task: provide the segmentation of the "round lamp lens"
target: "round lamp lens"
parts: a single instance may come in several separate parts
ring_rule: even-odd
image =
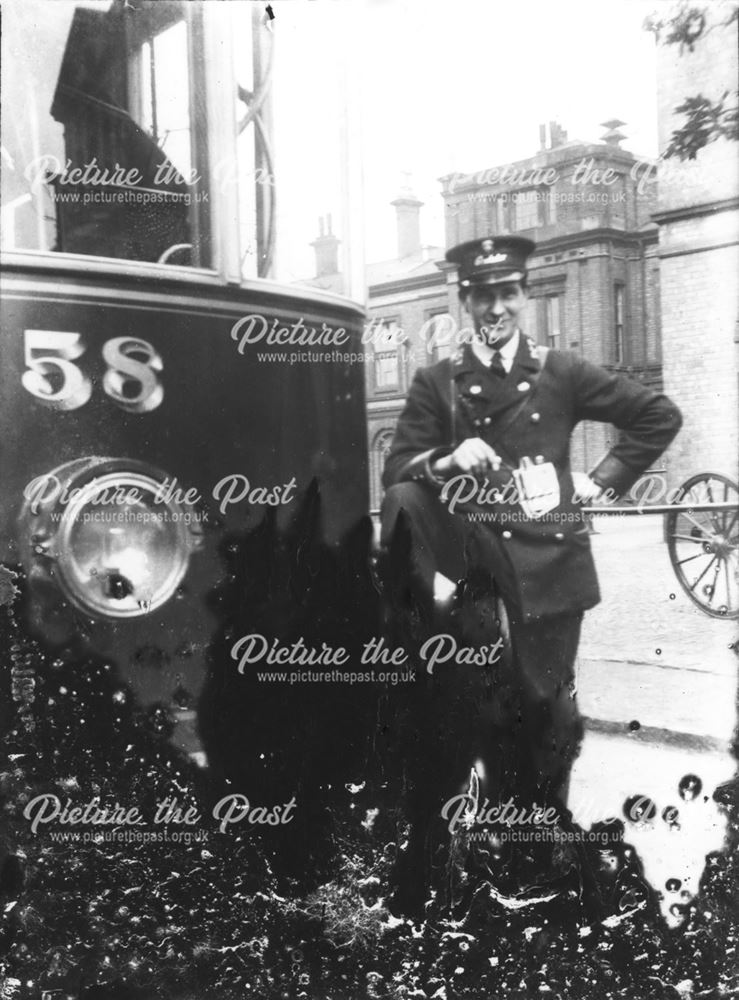
[[[138,474],[102,476],[81,488],[66,509],[60,526],[57,546],[60,572],[76,603],[95,613],[116,617],[131,617],[153,610],[170,598],[186,571],[191,545],[190,533],[188,527],[189,515],[174,504],[161,502],[157,495],[162,485],[151,478]]]

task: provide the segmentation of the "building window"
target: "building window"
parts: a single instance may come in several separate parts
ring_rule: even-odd
[[[426,312],[425,321],[415,347],[414,357],[417,367],[424,367],[435,363],[442,358],[450,355],[458,345],[456,336],[456,323],[446,308],[439,308]]]
[[[557,295],[549,295],[544,298],[545,312],[545,342],[548,347],[559,350],[560,344],[561,312],[561,296]]]
[[[397,351],[392,353],[376,354],[375,359],[375,381],[377,389],[384,389],[397,388],[399,385],[398,356]]]
[[[618,228],[624,228],[625,224],[626,211],[625,192],[625,185],[623,177],[619,177],[617,181],[610,187],[609,191],[611,215],[611,225]]]
[[[614,286],[614,359],[616,364],[622,364],[625,360],[625,288],[623,284],[617,283]]]
[[[530,289],[528,304],[522,318],[525,324],[524,328],[530,337],[538,344],[560,350],[562,346],[562,333],[564,315],[566,280],[565,275],[551,276],[543,281],[534,281]]]
[[[537,297],[530,297],[528,301],[523,315],[524,325],[524,332],[538,344],[542,342],[539,333],[539,316],[541,299]]]
[[[543,192],[544,218],[544,225],[551,225],[555,224],[557,220],[557,204],[555,187],[546,187]]]
[[[516,192],[513,195],[515,207],[515,230],[521,230],[536,228],[539,224],[539,211],[538,192],[534,189],[530,189]]]
[[[373,344],[375,354],[374,361],[374,388],[378,391],[398,390],[402,388],[401,372],[400,340],[400,328],[396,319],[378,319],[376,323]]]
[[[493,227],[493,231],[499,234],[508,234],[510,231],[510,205],[498,195],[496,195],[495,203],[496,209],[496,225]]]
[[[499,230],[497,211],[498,211],[498,202],[493,193],[489,192],[486,195],[486,209],[484,215],[486,232],[491,233],[498,232]]]

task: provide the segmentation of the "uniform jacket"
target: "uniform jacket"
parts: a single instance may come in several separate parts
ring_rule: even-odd
[[[470,436],[483,438],[503,458],[505,465],[481,483],[480,501],[467,504],[464,514],[475,529],[497,532],[511,564],[518,594],[514,596],[526,620],[587,609],[600,600],[587,526],[578,503],[574,501],[569,451],[571,433],[581,419],[612,423],[620,432],[617,441],[589,474],[596,483],[620,496],[660,455],[676,435],[682,422],[679,410],[668,398],[628,379],[610,373],[571,352],[544,351],[522,334],[511,372],[502,380],[479,361],[468,345],[456,355],[415,373],[382,476],[385,487],[411,480],[425,481],[441,493],[444,483],[433,475],[430,464]],[[539,520],[526,517],[509,486],[503,503],[494,502],[495,490],[510,484],[511,472],[525,456],[554,464],[560,488],[560,506]]]

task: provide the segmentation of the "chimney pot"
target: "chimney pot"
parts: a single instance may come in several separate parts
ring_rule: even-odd
[[[408,191],[397,198],[391,203],[396,209],[398,249],[398,258],[402,259],[419,252],[421,246],[420,239],[420,209],[423,204],[412,192]]]
[[[319,235],[311,244],[315,251],[316,259],[316,276],[321,277],[338,274],[338,248],[341,241],[331,232],[331,214],[326,217],[319,217]]]

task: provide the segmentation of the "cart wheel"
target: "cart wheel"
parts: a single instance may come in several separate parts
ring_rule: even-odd
[[[681,488],[680,506],[687,509],[667,513],[665,525],[669,554],[673,568],[681,585],[689,597],[710,617],[739,618],[739,490],[736,484],[721,474],[703,473],[690,478]],[[717,511],[690,511],[690,503],[697,505],[708,503],[733,503],[733,509]]]

